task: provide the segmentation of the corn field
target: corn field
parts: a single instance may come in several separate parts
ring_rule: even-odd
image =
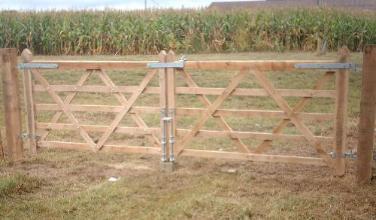
[[[128,11],[107,10],[103,11],[60,11],[24,12],[4,11],[0,12],[0,47],[16,47],[20,51],[25,48],[31,48],[35,54],[55,55],[134,54],[155,54],[162,49],[173,49],[179,52],[188,53],[213,52],[270,51],[302,50],[307,51],[316,50],[318,42],[324,42],[329,50],[336,50],[339,46],[346,45],[353,51],[361,50],[366,43],[376,43],[376,15],[370,12],[360,12],[338,11],[330,9],[280,9],[222,12],[203,10],[186,10]]]

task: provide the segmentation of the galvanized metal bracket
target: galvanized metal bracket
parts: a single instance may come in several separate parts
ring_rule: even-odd
[[[22,70],[31,69],[56,69],[60,66],[58,64],[42,63],[20,63],[19,65],[18,63],[18,68]]]
[[[164,117],[161,119],[165,122],[169,122],[172,121],[172,117]]]
[[[341,158],[356,159],[357,157],[356,152],[355,152],[351,150],[352,151],[345,152],[341,155],[337,155],[336,152],[330,152],[329,154],[332,159]]]
[[[356,64],[350,63],[298,63],[300,64],[295,64],[295,68],[300,69],[325,69],[330,70],[347,69],[356,70],[357,66]]]
[[[341,155],[340,154],[340,158],[350,159],[354,160],[357,159],[357,152],[352,150],[345,152]],[[334,159],[338,157],[336,153],[334,152],[330,152],[329,154],[332,159]],[[374,152],[373,153],[373,160],[375,160],[376,162],[376,151]]]
[[[20,136],[21,140],[26,140],[30,139],[33,140],[37,140],[41,137],[37,135],[32,135],[28,133],[22,133]]]
[[[156,62],[152,62],[147,64],[147,67],[152,69],[169,68],[173,68],[182,69],[186,66],[185,65],[186,60],[184,56],[179,60],[174,62],[166,63]]]

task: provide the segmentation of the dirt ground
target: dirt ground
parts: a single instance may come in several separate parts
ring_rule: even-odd
[[[12,165],[3,163],[0,168],[0,189],[2,193],[0,199],[0,218],[5,219],[78,219],[86,218],[93,219],[376,219],[376,183],[361,189],[354,184],[353,164],[348,164],[349,170],[345,177],[341,178],[332,177],[330,168],[309,166],[200,159],[188,157],[179,158],[176,172],[161,172],[159,157],[147,155],[137,155],[83,152],[63,150],[41,150],[37,156],[18,164]],[[16,181],[15,190],[4,194],[4,182],[15,175],[25,176],[20,183]],[[120,178],[115,182],[107,181],[111,177]]]

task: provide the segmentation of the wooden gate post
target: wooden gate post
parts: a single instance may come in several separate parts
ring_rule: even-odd
[[[347,115],[348,91],[349,75],[349,71],[345,69],[342,69],[336,72],[336,109],[335,132],[335,147],[334,176],[343,176],[345,173],[345,161],[344,154],[346,147],[347,123]],[[350,53],[347,47],[342,47],[339,51],[339,62],[343,63],[347,63],[349,61],[349,57]]]
[[[24,72],[23,77],[24,95],[25,107],[26,111],[27,129],[27,142],[28,148],[31,154],[36,154],[37,150],[36,135],[35,110],[34,98],[33,91],[33,84],[31,70],[25,69]],[[25,63],[30,63],[32,60],[32,54],[30,50],[26,49],[21,53],[22,61]]]
[[[0,49],[1,59],[0,58],[1,66],[1,71],[3,84],[4,106],[5,118],[6,140],[6,144],[4,148],[5,158],[12,161],[20,161],[23,157],[23,145],[21,137],[22,133],[21,114],[20,104],[19,89],[18,75],[17,66],[17,51],[15,48]]]
[[[165,68],[161,68],[157,71],[159,71],[159,75],[160,97],[160,111],[161,113],[160,118],[161,140],[161,145],[162,159],[162,163],[168,161],[169,154],[168,141],[168,129],[166,129],[166,123],[164,119],[164,118],[168,116],[168,112],[167,111],[168,107],[167,96],[167,73]],[[159,54],[159,62],[164,63],[166,62],[166,53],[163,49]]]
[[[167,79],[168,85],[167,96],[169,113],[169,117],[171,117],[171,121],[169,124],[169,131],[170,139],[169,137],[170,150],[169,154],[170,158],[169,159],[171,163],[175,160],[174,145],[176,141],[176,85],[175,68],[168,68],[167,71]],[[176,58],[175,53],[171,50],[170,50],[167,55],[166,60],[168,62],[175,62]]]
[[[363,64],[362,87],[360,110],[359,133],[359,140],[357,150],[357,180],[358,184],[366,184],[371,181],[372,173],[373,146],[374,142],[375,117],[376,109],[376,45],[366,45],[364,52]]]

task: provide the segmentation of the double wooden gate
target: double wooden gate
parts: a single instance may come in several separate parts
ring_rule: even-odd
[[[158,55],[160,68],[154,69],[147,68],[147,61],[31,61],[31,54],[24,50],[24,86],[28,123],[29,148],[33,151],[38,147],[54,147],[124,152],[161,154],[164,161],[173,160],[180,155],[250,160],[255,161],[296,163],[316,165],[333,164],[337,175],[343,175],[345,169],[344,154],[346,143],[346,119],[349,70],[344,68],[326,70],[311,89],[277,89],[268,77],[268,72],[280,72],[282,77],[284,72],[295,72],[297,64],[332,64],[338,61],[199,61],[184,61],[184,68],[173,66],[176,62],[175,54],[171,51],[167,54],[163,51]],[[226,119],[230,117],[244,117],[245,122],[248,118],[256,117],[279,118],[278,122],[269,133],[264,132],[242,131],[233,129]],[[222,108],[224,102],[232,97],[270,97],[280,110],[265,110]],[[315,150],[317,156],[307,156],[267,154],[274,140],[282,140],[292,142],[307,141]],[[212,70],[227,71],[233,74],[231,79],[221,84],[228,84],[221,88],[205,87],[199,86],[192,73],[196,71],[214,71]],[[200,137],[207,138],[228,137],[236,147],[234,151],[195,149],[190,148],[191,142]],[[115,98],[120,105],[81,104],[72,102],[79,93],[107,94]],[[317,97],[335,99],[335,113],[307,112],[303,111],[312,99]],[[138,69],[137,77],[143,79],[136,85],[121,86],[110,77],[109,71],[131,70]],[[333,121],[335,129],[332,136],[317,135],[305,124],[304,119],[316,121]],[[101,123],[96,117],[91,124],[85,124],[78,119],[76,112],[100,112],[114,115],[106,126]],[[82,75],[74,85],[52,84],[43,74],[58,75],[62,82],[67,71],[69,73],[82,71]],[[48,138],[50,132],[55,130],[77,131],[83,141],[53,141],[54,136]],[[122,137],[115,143],[109,142],[111,136],[116,134],[148,139],[148,144],[143,143],[137,146],[122,143]],[[180,97],[187,95],[196,96],[203,107],[178,106]],[[257,88],[245,88],[241,85],[250,74],[254,77]],[[37,115],[45,111],[54,112],[47,122],[39,122]],[[214,120],[224,130],[204,129],[208,120]],[[145,106],[145,102],[137,103],[145,95],[156,95],[151,99],[154,106]],[[180,128],[179,121],[192,116],[197,120],[190,120],[190,127]],[[300,134],[283,134],[283,128],[294,126]],[[40,97],[36,103],[38,93],[46,93],[53,102],[45,103]],[[250,146],[244,143],[244,139],[252,139],[262,141],[256,146]],[[339,62],[347,63],[348,52],[343,49]],[[325,85],[335,77],[335,89],[325,89]],[[143,118],[143,114],[155,114],[148,117],[155,125],[149,126]],[[94,75],[102,85],[86,84]],[[122,125],[123,118],[129,118],[135,126]],[[293,105],[287,101],[286,97],[301,98]],[[129,76],[125,73],[121,77],[127,80]],[[160,123],[156,121],[160,114]]]

